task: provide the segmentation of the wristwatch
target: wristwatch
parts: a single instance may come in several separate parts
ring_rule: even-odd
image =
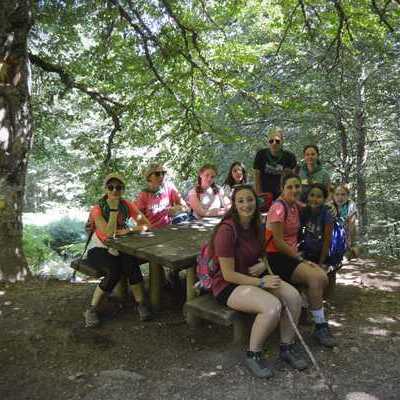
[[[262,289],[265,289],[266,288],[265,283],[266,282],[262,279],[261,278],[258,284],[258,287]]]

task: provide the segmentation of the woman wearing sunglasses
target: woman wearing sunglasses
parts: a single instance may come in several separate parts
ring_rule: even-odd
[[[217,174],[217,170],[215,166],[211,164],[205,164],[199,169],[197,180],[197,185],[188,192],[188,200],[193,211],[193,215],[197,218],[223,216],[230,206],[230,202],[229,198],[225,196],[224,190],[215,183],[215,178]]]
[[[97,308],[104,296],[110,294],[123,275],[127,276],[134,297],[138,305],[137,310],[142,321],[151,319],[151,314],[146,302],[142,275],[139,264],[139,260],[135,257],[108,247],[105,242],[110,237],[123,235],[133,231],[145,231],[149,228],[150,223],[134,204],[122,198],[125,186],[125,181],[119,174],[111,173],[104,179],[105,194],[91,209],[89,219],[92,225],[92,236],[87,248],[87,258],[90,266],[101,271],[105,275],[95,289],[90,305],[84,314],[86,327],[93,327],[99,324]],[[127,223],[131,217],[137,224],[134,228],[129,228]]]
[[[267,193],[271,194],[273,201],[280,195],[280,181],[283,170],[288,169],[294,170],[297,164],[296,158],[294,154],[288,151],[282,150],[283,142],[283,130],[280,128],[274,128],[269,131],[268,138],[268,148],[265,148],[257,152],[254,162],[255,178],[255,187],[257,195],[261,195]]]
[[[150,222],[153,228],[160,228],[171,223],[177,215],[188,211],[188,207],[180,194],[171,182],[165,182],[166,171],[162,164],[151,164],[144,173],[147,185],[138,195],[135,203],[140,211],[145,215]]]

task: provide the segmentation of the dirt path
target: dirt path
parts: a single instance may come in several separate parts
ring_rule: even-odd
[[[152,322],[140,323],[132,306],[119,311],[117,305],[107,304],[103,326],[94,330],[83,329],[82,312],[91,295],[93,284],[72,284],[54,281],[33,281],[25,284],[0,284],[0,399],[5,400],[46,400],[83,399],[87,400],[140,399],[265,399],[273,400],[310,399],[329,399],[329,393],[322,388],[315,370],[310,367],[305,373],[294,372],[277,360],[274,378],[266,381],[252,378],[242,364],[243,349],[230,346],[231,334],[230,329],[205,324],[200,330],[191,333],[185,324],[178,301],[170,294],[164,293],[163,310]],[[328,305],[332,328],[340,343],[338,348],[330,351],[322,349],[314,344],[310,336],[311,327],[302,325],[301,330],[324,371],[331,379],[339,399],[356,400],[400,400],[400,265],[381,261],[364,260],[345,266],[339,276],[335,298]],[[268,356],[277,359],[277,337],[266,344]]]

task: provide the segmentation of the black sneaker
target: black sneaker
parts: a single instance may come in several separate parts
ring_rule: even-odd
[[[153,317],[151,311],[147,305],[143,304],[138,304],[137,309],[139,315],[140,321],[148,321],[152,319]]]
[[[256,376],[260,378],[269,378],[273,376],[271,365],[265,359],[262,352],[254,352],[248,351],[245,362],[250,371]]]
[[[279,354],[280,359],[286,362],[293,368],[298,370],[302,370],[307,369],[308,365],[307,361],[303,358],[299,351],[298,347],[294,344],[292,344],[285,346],[281,346],[280,355]]]
[[[332,348],[336,346],[337,344],[335,339],[330,332],[327,322],[322,324],[317,324],[313,333],[313,337],[322,345],[326,347]]]

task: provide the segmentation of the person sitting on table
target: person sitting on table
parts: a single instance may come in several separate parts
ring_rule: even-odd
[[[135,203],[138,208],[147,218],[150,221],[152,228],[160,228],[169,224],[172,222],[174,217],[181,213],[189,211],[188,207],[180,194],[171,182],[165,182],[165,177],[167,173],[166,169],[160,164],[151,164],[144,173],[147,183],[147,187],[140,192],[137,197]]]
[[[313,183],[318,183],[324,186],[327,191],[329,191],[330,183],[330,174],[323,166],[319,158],[319,150],[317,146],[312,144],[304,147],[303,152],[304,158],[304,162],[301,163],[298,168],[298,174],[301,180],[302,184],[302,193],[300,198],[303,203],[307,203],[308,193]]]
[[[145,294],[142,275],[139,264],[139,260],[135,257],[109,247],[105,244],[108,238],[124,235],[130,232],[142,232],[148,230],[150,223],[134,204],[122,198],[125,186],[125,180],[118,174],[112,173],[106,176],[104,183],[106,193],[91,209],[89,219],[92,224],[92,236],[87,248],[87,259],[90,266],[95,269],[106,270],[106,274],[95,289],[89,308],[84,313],[86,327],[96,327],[99,323],[97,308],[103,297],[110,294],[123,275],[127,276],[134,297],[136,301],[140,320],[145,321],[151,319],[151,313],[148,307]],[[134,227],[128,228],[127,223],[130,217],[138,224]]]
[[[225,194],[228,198],[231,198],[235,185],[243,184],[247,183],[247,177],[245,168],[243,163],[238,161],[234,161],[231,165],[227,176],[224,182],[223,187]]]
[[[270,130],[268,134],[268,148],[265,148],[257,152],[254,162],[255,178],[255,190],[258,196],[264,193],[271,193],[273,201],[279,196],[281,188],[280,183],[282,172],[286,169],[294,170],[297,164],[296,158],[294,154],[288,151],[282,150],[283,142],[283,129],[278,127]]]
[[[214,181],[217,174],[217,170],[215,166],[210,164],[206,164],[200,168],[199,173],[198,171],[197,185],[188,192],[188,201],[193,211],[194,216],[199,219],[205,217],[214,217],[223,216],[228,209],[229,209],[230,201],[225,195],[223,189],[218,186]]]
[[[317,264],[311,261],[304,260],[298,250],[298,236],[300,225],[300,208],[303,204],[298,201],[301,191],[301,181],[297,174],[287,170],[282,176],[282,194],[272,205],[268,212],[266,229],[265,233],[267,258],[273,272],[289,283],[302,285],[306,285],[306,295],[315,324],[314,337],[319,343],[327,347],[334,347],[336,342],[329,329],[325,316],[323,304],[323,293],[328,284],[327,273]]]
[[[255,190],[249,185],[240,185],[234,188],[232,199],[232,207],[215,229],[209,244],[209,256],[218,258],[220,268],[212,277],[212,292],[218,302],[235,310],[256,315],[251,331],[250,341],[245,361],[247,366],[255,376],[267,378],[272,376],[272,367],[264,358],[264,342],[279,323],[281,340],[280,351],[280,358],[296,369],[301,370],[307,367],[307,362],[296,353],[294,346],[294,337],[295,333],[288,316],[281,303],[280,299],[287,305],[296,323],[300,315],[301,307],[301,297],[295,288],[282,280],[276,275],[265,275],[267,267],[260,259],[263,254],[263,234],[260,223],[260,214],[257,207]]]

